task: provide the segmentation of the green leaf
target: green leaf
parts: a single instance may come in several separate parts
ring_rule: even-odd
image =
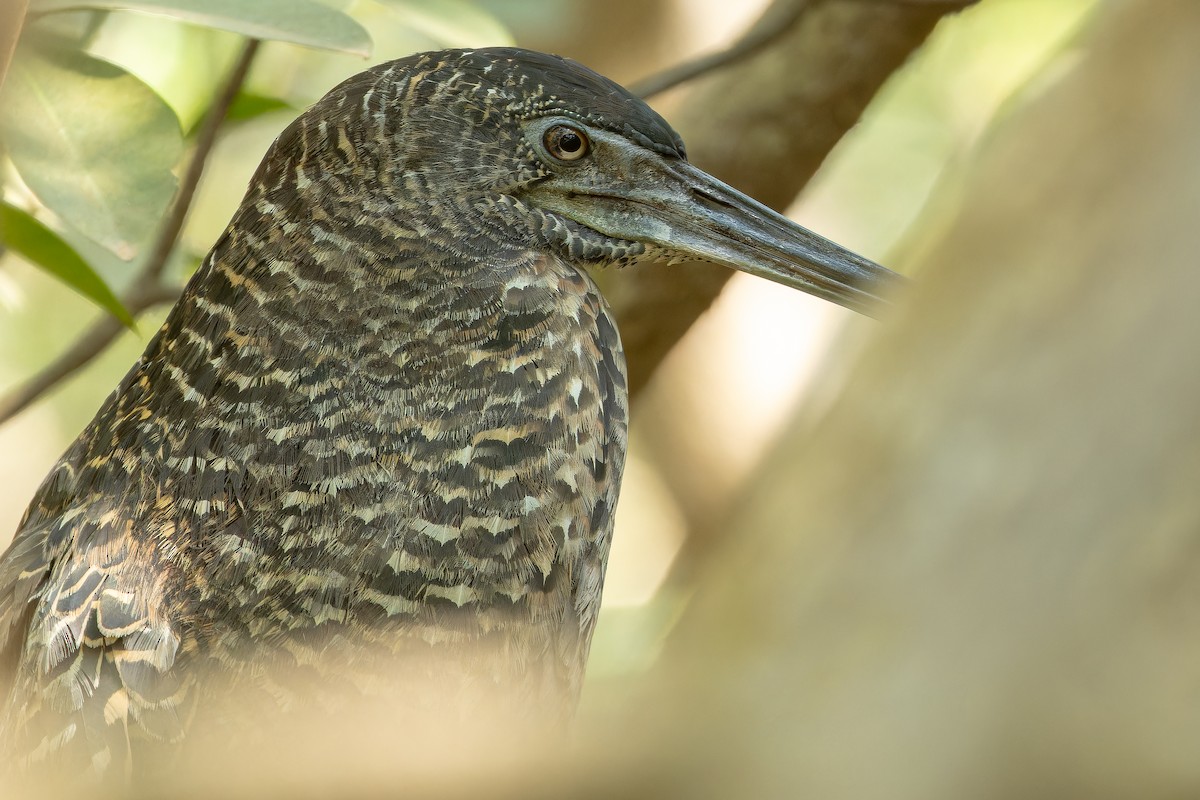
[[[246,121],[274,111],[296,111],[293,106],[279,98],[251,92],[242,92],[237,95],[227,112],[226,119],[233,121]]]
[[[279,98],[252,92],[240,92],[235,98],[226,114],[225,119],[227,123],[247,122],[263,115],[278,111],[287,111],[294,115],[299,112],[296,107]],[[186,131],[185,137],[189,138],[195,135],[200,126],[205,122],[204,117],[199,117],[190,129]]]
[[[493,16],[467,0],[379,0],[402,15],[407,25],[444,47],[474,47],[508,45],[513,44],[512,34]]]
[[[67,243],[53,231],[25,211],[0,201],[0,243],[61,280],[70,287],[112,314],[132,330],[134,322],[130,314],[90,265]]]
[[[128,261],[157,228],[177,185],[172,170],[180,157],[182,142],[177,119],[168,106],[144,83],[118,67],[75,50],[46,46],[19,48],[0,96],[0,138],[22,179],[42,203],[70,225]]]
[[[347,14],[312,0],[33,0],[31,12],[40,13],[95,9],[136,11],[167,16],[191,23],[230,31],[254,38],[284,41],[297,44],[367,56],[371,49],[371,39],[366,30]]]

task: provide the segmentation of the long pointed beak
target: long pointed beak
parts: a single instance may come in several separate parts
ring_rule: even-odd
[[[636,180],[609,194],[599,187],[576,187],[538,197],[539,204],[611,237],[654,245],[677,257],[712,262],[801,290],[864,314],[875,316],[887,305],[889,299],[906,279],[810,231],[684,161],[641,160]]]

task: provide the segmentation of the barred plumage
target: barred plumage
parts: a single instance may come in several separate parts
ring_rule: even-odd
[[[137,772],[202,726],[251,717],[221,703],[234,694],[258,710],[338,702],[338,694],[402,693],[408,682],[423,687],[416,704],[452,705],[473,692],[506,692],[518,706],[558,716],[568,714],[578,695],[598,610],[626,444],[627,412],[623,356],[615,325],[585,266],[702,257],[771,276],[858,308],[872,301],[891,274],[805,232],[687,165],[680,139],[658,115],[618,86],[570,61],[517,49],[425,53],[369,70],[343,83],[289,127],[269,151],[234,218],[143,355],[42,485],[0,567],[0,725],[9,751],[101,772]],[[547,151],[547,126],[565,126],[592,150],[576,163]]]

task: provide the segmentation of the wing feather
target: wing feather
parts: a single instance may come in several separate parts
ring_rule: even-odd
[[[180,646],[179,625],[165,609],[160,571],[146,550],[137,548],[128,517],[110,506],[91,505],[47,518],[37,512],[37,501],[28,518],[41,520],[23,527],[0,561],[0,733],[9,752],[25,754],[27,763],[50,762],[55,768],[102,775],[115,767],[128,771],[135,742],[142,740],[177,741],[184,733],[180,708],[187,698],[185,682],[175,667]],[[82,526],[80,520],[104,520],[100,526]]]

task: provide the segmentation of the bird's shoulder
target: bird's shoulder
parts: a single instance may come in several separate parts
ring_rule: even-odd
[[[111,764],[127,763],[131,739],[173,740],[181,734],[180,705],[187,693],[174,664],[180,647],[180,622],[166,603],[166,577],[146,538],[132,532],[141,523],[128,487],[110,486],[89,490],[79,484],[89,458],[89,447],[78,441],[43,482],[7,551],[0,558],[0,724],[10,751],[31,754],[31,759],[103,772]]]

